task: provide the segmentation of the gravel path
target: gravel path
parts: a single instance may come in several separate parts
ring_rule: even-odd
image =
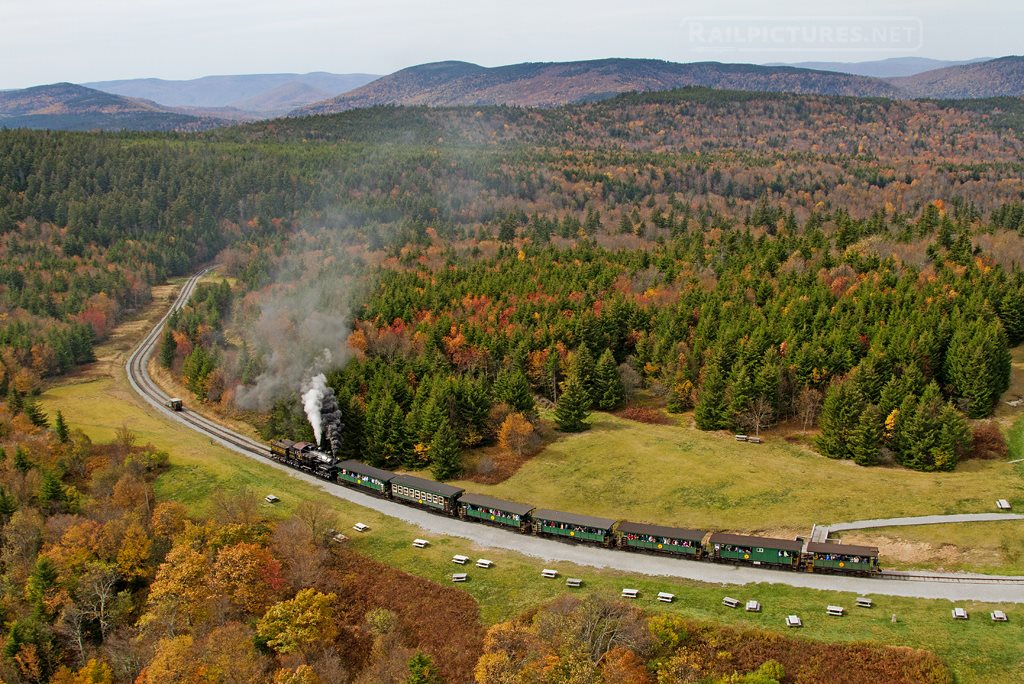
[[[826,531],[831,532],[885,527],[974,522],[1014,520],[1024,520],[1024,515],[1008,513],[980,513],[974,514],[935,515],[865,520],[841,523],[837,523],[827,526]]]
[[[211,441],[317,487],[332,495],[420,527],[426,536],[433,534],[463,538],[482,548],[509,550],[539,559],[536,580],[542,567],[558,567],[559,562],[645,575],[731,585],[743,585],[762,582],[824,590],[851,592],[863,595],[886,595],[962,601],[972,600],[996,603],[1024,603],[1024,583],[1007,584],[972,582],[973,575],[945,575],[959,580],[954,582],[849,577],[741,567],[631,553],[560,542],[550,539],[527,536],[479,524],[446,517],[378,498],[325,481],[275,462],[215,435],[204,433]],[[181,415],[169,410],[142,388],[151,382],[144,362],[133,365],[131,357],[125,367],[132,386],[157,412],[191,429],[198,429]],[[154,335],[148,338],[149,349],[139,349],[146,358],[152,351]],[[182,291],[186,298],[191,289],[192,280]],[[133,373],[141,372],[142,378],[133,377]],[[349,520],[345,524],[350,526],[358,520]],[[280,496],[288,493],[274,492]]]

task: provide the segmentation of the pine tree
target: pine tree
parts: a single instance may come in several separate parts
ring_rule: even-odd
[[[51,472],[47,471],[43,475],[38,497],[40,502],[44,507],[52,512],[60,510],[66,501],[66,495],[64,487],[59,478]]]
[[[456,430],[462,445],[466,447],[473,447],[479,445],[488,439],[490,427],[489,422],[490,411],[492,406],[490,393],[481,380],[465,377],[455,384],[454,398],[455,402],[455,412],[457,423],[453,426]]]
[[[577,378],[585,391],[588,402],[587,406],[588,410],[592,407],[597,398],[594,385],[596,366],[594,358],[588,346],[584,343],[579,346],[573,354],[570,364],[569,375]]]
[[[614,357],[610,349],[606,349],[599,359],[595,369],[594,382],[595,405],[599,409],[605,411],[611,411],[621,407],[625,400],[625,392]]]
[[[561,383],[561,375],[562,371],[560,354],[556,348],[550,348],[544,364],[544,371],[546,383],[550,389],[550,399],[554,402],[558,402],[558,389]]]
[[[55,416],[53,431],[58,440],[62,443],[67,443],[69,439],[69,431],[62,414],[58,409]]]
[[[429,453],[432,473],[437,480],[442,481],[457,477],[462,471],[460,456],[459,442],[447,419],[444,419],[433,437],[430,444]]]
[[[405,684],[441,684],[442,680],[430,657],[421,652],[417,652],[408,662],[409,675],[405,681]]]
[[[495,383],[495,393],[498,400],[506,404],[517,412],[532,413],[535,409],[535,403],[529,381],[521,369],[516,367],[500,370]]]
[[[20,445],[16,447],[13,461],[13,465],[20,473],[25,474],[32,468],[34,464],[29,459],[27,454]]]
[[[579,432],[589,428],[587,421],[589,413],[590,400],[578,377],[571,375],[562,385],[560,396],[554,411],[556,421],[561,430],[567,432]]]
[[[938,422],[940,426],[936,440],[938,447],[945,458],[932,457],[936,470],[953,470],[958,462],[971,448],[972,439],[971,430],[964,416],[948,402],[941,410],[938,417]]]
[[[833,383],[826,392],[819,420],[821,432],[817,440],[817,445],[822,454],[830,458],[841,459],[853,458],[849,445],[849,434],[857,423],[866,403],[857,383],[850,379]]]
[[[708,361],[703,371],[703,375],[694,414],[696,426],[702,430],[715,430],[724,429],[728,424],[728,414],[726,400],[726,383],[719,360],[715,358]]]
[[[59,574],[57,566],[48,556],[40,555],[32,572],[27,579],[25,587],[25,593],[26,597],[39,616],[44,616],[46,612],[45,600],[47,592],[56,586]]]
[[[999,302],[998,313],[1008,338],[1009,344],[1015,346],[1024,340],[1024,294],[1020,287],[1011,287]]]
[[[4,522],[8,521],[13,514],[18,510],[18,502],[16,497],[11,494],[4,488],[0,486],[0,521]]]
[[[385,460],[391,467],[407,461],[413,454],[411,439],[406,429],[404,411],[398,403],[393,401],[391,407],[391,414],[384,424],[385,432],[384,446],[385,450]]]
[[[36,402],[26,397],[23,400],[23,412],[36,427],[45,428],[49,428],[48,416]]]
[[[740,363],[735,366],[730,374],[726,396],[729,424],[732,429],[738,432],[742,432],[744,428],[745,417],[752,399],[753,385],[745,364]]]
[[[884,431],[884,421],[885,417],[877,405],[871,404],[861,414],[856,426],[851,432],[849,449],[856,464],[863,466],[875,465],[879,462]]]
[[[12,383],[8,390],[7,401],[7,407],[11,415],[18,415],[23,411],[24,405],[24,399],[22,394],[16,389]]]
[[[172,367],[177,349],[177,345],[171,327],[166,327],[164,333],[159,352],[159,357],[161,366],[168,370]],[[243,343],[243,350],[246,349]],[[244,369],[244,364],[241,365]]]

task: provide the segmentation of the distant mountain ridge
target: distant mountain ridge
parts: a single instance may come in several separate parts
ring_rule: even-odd
[[[350,75],[369,80],[369,75],[306,74],[305,81],[293,80],[295,75],[215,76],[183,82],[144,79],[116,83],[122,90],[151,93],[165,89],[176,104],[158,103],[151,99],[119,95],[67,83],[0,92],[0,127],[24,127],[78,130],[195,130],[284,115],[324,114],[382,105],[465,106],[501,105],[543,107],[602,100],[624,93],[661,91],[693,86],[730,90],[867,97],[953,99],[1024,98],[1024,56],[1009,56],[981,62],[971,62],[899,77],[883,78],[793,67],[707,62],[684,64],[645,59],[609,59],[556,63],[523,63],[490,68],[466,62],[448,61],[413,66],[371,81],[341,95],[326,97]],[[886,69],[915,69],[927,64],[925,59],[903,58],[863,64],[887,64]],[[1006,104],[1014,112],[1024,101],[1015,99]],[[256,92],[239,100],[241,94]]]
[[[233,108],[258,114],[271,115],[282,114],[296,107],[335,96],[375,80],[379,76],[370,74],[336,74],[325,72],[313,72],[305,74],[289,73],[230,75],[214,75],[188,80],[169,80],[154,78],[132,79],[85,83],[84,86],[114,94],[147,99],[169,107],[204,108]]]
[[[623,92],[661,90],[690,86],[774,92],[895,97],[899,94],[896,88],[885,81],[861,76],[795,68],[709,62],[683,64],[651,59],[622,59],[613,58],[578,62],[526,63],[489,68],[465,62],[450,61],[425,64],[404,69],[326,101],[299,108],[295,115],[337,112],[355,108],[386,104],[443,106],[512,104],[523,106],[550,106],[605,98]]]
[[[169,110],[151,101],[114,95],[71,83],[59,83],[0,93],[0,128],[42,128],[72,130],[152,130],[165,131],[198,130],[223,125],[223,121],[208,117],[201,117]]]
[[[1007,96],[1017,97],[1024,96],[1024,56],[1007,56],[983,62],[960,65],[925,72],[907,77],[886,79],[903,93],[906,98],[961,99]]]
[[[859,62],[838,62],[814,61],[791,63],[771,63],[766,66],[789,66],[798,68],[827,71],[882,78],[910,76],[936,69],[988,61],[992,58],[980,58],[965,60],[943,60],[909,56]]]

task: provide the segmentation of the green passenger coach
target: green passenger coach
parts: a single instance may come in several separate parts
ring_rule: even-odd
[[[387,493],[390,481],[396,476],[393,472],[373,467],[354,460],[347,460],[338,464],[339,469],[337,478],[339,482],[370,490],[375,493],[383,495]]]
[[[556,536],[608,545],[612,536],[612,529],[615,524],[615,520],[601,518],[545,509],[537,509],[532,514],[534,525],[534,534]]]
[[[662,526],[622,521],[617,528],[618,544],[622,548],[641,550],[700,558],[703,554],[702,542],[706,535],[705,531]]]
[[[809,542],[807,546],[805,561],[806,568],[812,572],[816,569],[857,574],[869,574],[879,571],[878,558],[878,549],[874,547],[832,543]]]
[[[461,495],[459,499],[459,514],[462,519],[470,518],[487,523],[516,529],[523,533],[529,530],[529,515],[534,506],[499,499],[483,495],[470,493]]]
[[[708,544],[712,559],[727,562],[744,563],[755,565],[773,565],[795,567],[799,566],[804,542],[799,541],[720,533],[711,534]]]
[[[453,515],[456,510],[456,500],[465,490],[453,486],[409,475],[395,475],[391,480],[391,492],[393,498],[409,502],[424,507],[442,511]]]

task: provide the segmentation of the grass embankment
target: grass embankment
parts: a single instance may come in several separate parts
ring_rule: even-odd
[[[896,527],[844,532],[841,536],[845,543],[865,543],[878,546],[887,569],[936,569],[953,572],[976,572],[1018,575],[1024,573],[1024,521],[1008,521]]]
[[[358,520],[372,526],[365,536],[351,532],[353,549],[409,572],[444,583],[456,568],[450,561],[454,553],[488,557],[497,563],[493,570],[468,569],[471,579],[464,587],[480,604],[484,620],[492,624],[566,591],[563,581],[541,580],[539,570],[548,563],[510,552],[475,549],[467,540],[430,536],[433,545],[423,551],[411,548],[412,538],[425,535],[420,529],[328,495],[273,468],[231,452],[185,428],[157,417],[125,386],[122,378],[101,378],[51,388],[42,399],[46,411],[60,409],[73,425],[82,427],[95,440],[109,439],[124,422],[142,439],[171,452],[171,469],[157,480],[157,496],[183,501],[197,516],[207,511],[213,491],[248,487],[258,494],[273,492],[282,498],[280,505],[264,507],[269,517],[285,517],[301,499],[323,499],[337,511],[341,527],[347,530]],[[721,587],[693,582],[633,576],[556,563],[562,574],[584,577],[586,591],[616,596],[625,585],[642,590],[641,604],[650,609],[675,611],[692,618],[762,627],[781,632],[785,614],[800,613],[806,625],[800,636],[830,641],[868,640],[930,649],[945,659],[963,681],[1010,681],[1024,677],[1024,623],[1009,606],[1013,621],[998,626],[988,622],[986,614],[993,606],[964,604],[975,616],[970,622],[954,622],[949,618],[950,602],[878,597],[874,610],[854,610],[853,595],[762,584],[744,587]],[[761,600],[765,610],[759,615],[723,608],[720,601],[724,595]],[[841,619],[826,618],[823,607],[831,603],[849,606],[851,614]],[[675,592],[678,601],[670,607],[651,600],[658,591]],[[889,621],[892,614],[899,616],[896,624]]]
[[[993,511],[996,498],[1005,498],[1024,509],[1024,480],[1013,465],[994,461],[966,461],[953,473],[922,473],[899,468],[862,468],[850,462],[828,460],[800,445],[767,436],[765,444],[755,445],[738,442],[725,433],[712,433],[671,425],[640,424],[603,413],[594,413],[590,431],[563,437],[525,464],[515,475],[499,485],[487,486],[469,482],[459,484],[475,491],[546,507],[686,527],[784,533],[808,533],[813,524],[883,517]]]

